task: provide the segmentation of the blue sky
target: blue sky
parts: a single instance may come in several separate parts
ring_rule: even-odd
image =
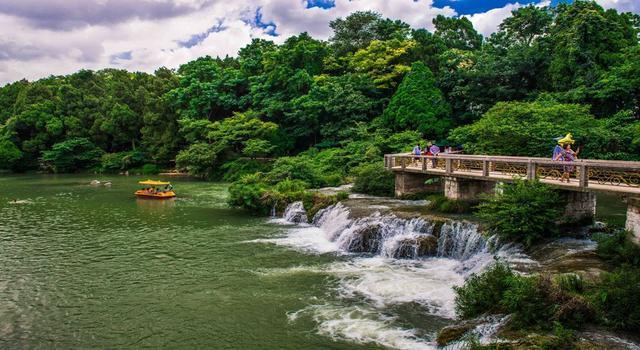
[[[530,3],[541,6],[569,0],[522,0],[518,1],[500,0],[46,0],[0,0],[0,28],[9,29],[0,32],[0,85],[25,78],[32,80],[54,74],[66,74],[82,69],[99,69],[110,67],[151,72],[162,66],[173,68],[203,55],[233,56],[254,38],[265,38],[280,43],[290,36],[305,32],[324,41],[331,36],[330,21],[346,16],[355,11],[375,11],[387,17],[404,21],[415,28],[433,29],[432,20],[438,15],[468,17],[478,31],[486,36],[494,32],[502,20],[519,7]],[[640,13],[640,0],[595,0],[604,7]]]

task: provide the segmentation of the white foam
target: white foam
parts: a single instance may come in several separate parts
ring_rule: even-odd
[[[299,251],[317,254],[321,254],[333,252],[340,252],[337,243],[328,239],[324,231],[318,227],[310,226],[303,226],[301,227],[295,227],[288,230],[285,236],[266,239],[259,239],[248,241],[252,243],[266,243],[289,247]]]
[[[418,261],[408,260],[390,259],[379,257],[371,258],[357,258],[350,261],[333,263],[327,267],[326,271],[340,278],[338,289],[339,294],[345,298],[364,297],[377,307],[384,307],[395,304],[400,304],[413,302],[422,305],[428,313],[442,317],[449,318],[455,317],[455,307],[453,287],[464,283],[464,277],[455,271],[461,262],[445,258],[432,258]]]
[[[433,350],[437,349],[435,343],[418,337],[415,330],[401,328],[394,325],[395,318],[383,315],[381,312],[365,306],[338,306],[326,304],[327,305],[313,305],[293,314],[289,315],[289,319],[293,321],[303,314],[310,314],[317,324],[318,333],[329,337],[335,340],[346,340],[361,344],[375,343],[392,349]]]

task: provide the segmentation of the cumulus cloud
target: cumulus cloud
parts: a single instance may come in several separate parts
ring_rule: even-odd
[[[596,0],[596,2],[606,9],[615,9],[621,12],[627,12],[640,13],[640,1],[636,0]]]
[[[475,29],[486,37],[495,32],[502,21],[511,15],[511,13],[519,8],[529,4],[521,4],[517,2],[515,3],[511,3],[499,8],[492,9],[482,13],[479,13],[463,16],[468,18],[472,23]],[[538,3],[535,6],[550,6],[550,1],[546,0]]]
[[[305,31],[320,39],[328,39],[331,34],[328,22],[339,17],[344,17],[355,11],[372,10],[390,18],[403,20],[416,28],[433,29],[432,20],[436,15],[455,16],[457,11],[449,7],[435,7],[432,0],[333,0],[332,7],[316,6],[319,0],[53,0],[0,0],[0,7],[0,79],[1,84],[25,78],[32,80],[53,74],[66,74],[82,69],[97,69],[112,67],[151,72],[162,66],[173,68],[203,55],[233,56],[254,38],[266,38],[280,43],[288,37]],[[485,35],[490,34],[504,18],[521,5],[514,3],[501,8],[468,16],[478,30]],[[636,0],[599,0],[600,4],[638,12]]]
[[[70,29],[88,25],[120,23],[133,18],[150,19],[148,20],[167,18],[196,11],[209,4],[203,0],[73,0],[3,0],[0,4],[0,13],[11,15],[25,19],[36,27],[58,29]]]

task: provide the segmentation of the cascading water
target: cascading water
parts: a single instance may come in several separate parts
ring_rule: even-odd
[[[319,211],[310,223],[288,227],[282,237],[263,239],[258,241],[290,247],[306,253],[324,254],[333,253],[342,256],[336,261],[323,266],[299,266],[265,273],[282,274],[315,273],[328,274],[337,278],[335,297],[307,307],[292,314],[291,323],[306,313],[318,326],[317,332],[333,338],[362,343],[376,343],[387,347],[401,349],[435,349],[434,334],[442,325],[441,321],[427,321],[439,324],[426,333],[403,327],[401,323],[395,323],[395,308],[404,305],[411,305],[431,320],[453,319],[455,315],[454,286],[461,285],[470,274],[484,270],[497,256],[508,262],[513,258],[521,262],[528,258],[515,246],[499,246],[495,238],[486,238],[478,230],[478,225],[463,221],[432,221],[421,218],[403,219],[391,214],[382,215],[378,213],[359,218],[352,218],[349,207],[339,203]],[[289,205],[284,218],[290,223],[304,223],[302,202]],[[490,332],[478,331],[481,335]]]
[[[436,224],[420,218],[402,219],[392,215],[381,215],[377,213],[370,216],[353,220],[349,218],[350,213],[348,208],[339,203],[317,213],[313,220],[313,225],[320,228],[326,235],[329,240],[336,242],[340,249],[347,252],[364,253],[369,253],[389,258],[408,258],[413,259],[425,256],[434,256],[451,258],[464,261],[481,252],[486,252],[491,245],[486,238],[479,233],[477,225],[465,222],[449,222],[442,225],[439,232],[434,232]],[[295,202],[290,207],[296,206]]]
[[[287,222],[296,223],[307,223],[308,221],[307,214],[303,204],[300,200],[289,205],[288,205],[284,213],[283,217]]]

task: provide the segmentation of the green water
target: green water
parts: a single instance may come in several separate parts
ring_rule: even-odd
[[[301,309],[326,296],[335,281],[329,276],[318,274],[295,274],[283,278],[262,276],[258,271],[286,268],[303,264],[323,264],[338,258],[330,256],[303,254],[274,245],[247,243],[246,241],[269,236],[284,229],[263,219],[252,217],[225,206],[226,187],[221,184],[173,180],[179,198],[171,201],[136,200],[132,194],[136,188],[137,177],[63,176],[4,176],[0,181],[0,349],[47,348],[73,349],[106,348],[316,349],[346,349],[373,348],[318,335],[312,319],[288,320],[287,315]],[[88,186],[93,178],[113,181],[112,188]]]

